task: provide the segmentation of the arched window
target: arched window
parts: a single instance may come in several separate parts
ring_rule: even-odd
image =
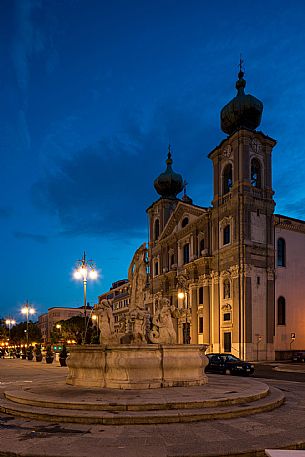
[[[159,275],[159,263],[157,260],[154,265],[154,274],[155,276]]]
[[[224,169],[223,172],[223,194],[230,192],[233,183],[232,174],[232,166],[231,164],[227,164]]]
[[[226,245],[230,243],[230,225],[226,225],[223,230],[223,245]]]
[[[286,266],[286,244],[284,239],[283,238],[279,238],[277,242],[277,266],[284,267]]]
[[[159,219],[156,219],[154,225],[154,240],[157,240],[159,238],[160,232],[160,226]]]
[[[183,254],[184,264],[190,263],[189,262],[189,243],[186,243],[183,247]]]
[[[286,305],[285,298],[281,296],[278,299],[277,319],[278,326],[279,325],[285,325],[286,323]]]
[[[188,217],[185,217],[182,221],[181,225],[183,229],[187,224],[188,226],[189,221]]]
[[[202,252],[205,248],[205,243],[204,239],[201,239],[200,242],[200,247],[199,249],[201,255]]]
[[[229,279],[225,279],[223,282],[223,298],[226,299],[230,299],[231,297],[231,288],[230,281]]]
[[[260,162],[257,158],[253,158],[251,162],[251,185],[258,188],[261,188],[261,166]]]

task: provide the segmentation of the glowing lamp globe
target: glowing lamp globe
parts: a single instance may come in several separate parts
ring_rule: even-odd
[[[97,279],[98,275],[97,271],[95,270],[91,270],[89,273],[89,275],[90,279],[94,279],[93,280]]]
[[[76,280],[82,279],[82,275],[80,271],[81,270],[75,270],[73,274],[74,279],[78,279]]]

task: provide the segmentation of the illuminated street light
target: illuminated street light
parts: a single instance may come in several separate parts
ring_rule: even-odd
[[[88,324],[87,321],[87,279],[96,280],[98,277],[98,273],[92,260],[86,260],[86,255],[85,250],[82,259],[78,261],[77,266],[73,273],[74,279],[83,281],[84,305],[85,329],[83,340],[83,343],[85,343]],[[90,320],[90,315],[89,318]]]
[[[88,279],[95,280],[98,278],[98,273],[92,260],[86,260],[86,253],[84,252],[82,259],[78,261],[77,267],[76,268],[73,273],[73,275],[74,279],[83,281],[84,299],[84,314],[86,320],[87,310],[87,296],[86,298],[87,281]]]
[[[182,300],[183,300],[183,305],[185,312],[185,318],[184,329],[183,334],[184,344],[190,344],[190,332],[188,318],[189,309],[188,298],[188,294],[186,290],[182,291],[180,290],[178,293],[178,298]]]
[[[9,330],[9,343],[10,341],[10,334],[11,326],[15,325],[16,323],[16,321],[12,319],[6,319],[5,324],[8,326]]]
[[[29,314],[32,315],[36,312],[34,308],[29,306],[28,299],[25,305],[21,310],[21,313],[26,315],[27,323],[26,335],[27,345],[28,347],[29,339]]]

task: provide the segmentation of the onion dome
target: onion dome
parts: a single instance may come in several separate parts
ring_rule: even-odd
[[[154,180],[154,186],[159,195],[161,195],[161,198],[165,198],[176,199],[177,194],[183,190],[183,179],[181,175],[176,173],[172,170],[172,164],[173,162],[171,156],[171,150],[169,144],[168,151],[168,156],[166,161],[167,167],[165,171],[159,175],[160,176]]]
[[[246,85],[246,81],[243,79],[244,73],[240,68],[238,75],[238,80],[236,83],[237,95],[226,105],[221,109],[221,129],[226,133],[230,135],[241,128],[246,128],[252,130],[254,130],[260,125],[263,108],[263,103],[255,97],[249,94],[245,94],[244,89]]]

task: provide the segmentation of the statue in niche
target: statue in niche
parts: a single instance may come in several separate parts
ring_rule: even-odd
[[[229,279],[225,279],[223,283],[223,295],[225,299],[229,299],[231,295],[230,287],[230,283]]]
[[[114,320],[111,301],[104,298],[99,304],[94,307],[98,316],[98,322],[100,333],[100,344],[106,344],[117,343],[117,336],[115,332],[114,325]]]
[[[129,309],[140,308],[144,309],[144,290],[146,286],[147,280],[147,262],[146,258],[147,254],[146,243],[143,243],[137,250],[134,255],[128,271],[128,278],[131,289]]]
[[[149,338],[152,343],[161,344],[176,344],[176,333],[173,325],[172,316],[176,316],[176,308],[170,305],[170,300],[166,298],[160,298],[159,301],[159,308],[153,317],[152,321],[153,327],[149,334]]]

